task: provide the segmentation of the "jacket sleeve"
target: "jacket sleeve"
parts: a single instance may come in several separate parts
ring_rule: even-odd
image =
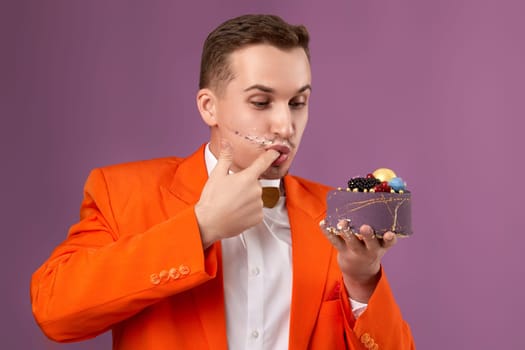
[[[381,267],[381,277],[369,301],[367,308],[356,320],[352,314],[349,299],[345,288],[342,288],[341,298],[341,302],[343,310],[343,319],[345,331],[345,335],[349,349],[368,349],[415,350],[415,346],[411,332],[408,324],[403,320],[402,315],[396,303],[385,274]]]
[[[118,229],[119,222],[115,218],[103,170],[93,170],[85,184],[85,193],[80,212],[80,222],[72,226],[65,241],[57,247],[46,262],[33,274],[31,282],[31,297],[33,313],[37,322],[47,336],[55,341],[74,341],[93,337],[109,329],[112,325],[130,317],[163,298],[188,290],[215,277],[217,272],[217,256],[215,247],[203,250],[193,206],[188,205],[172,217],[151,227],[144,232],[120,236]]]

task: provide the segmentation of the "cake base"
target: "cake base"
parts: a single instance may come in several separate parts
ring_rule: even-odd
[[[340,220],[347,220],[349,224],[351,232],[357,235],[361,225],[366,224],[371,226],[374,231],[376,236],[380,238],[388,231],[394,232],[397,236],[408,236],[412,235],[411,215],[411,193],[365,192],[354,192],[343,190],[335,190],[327,193],[327,215],[325,221],[326,227],[336,229]]]

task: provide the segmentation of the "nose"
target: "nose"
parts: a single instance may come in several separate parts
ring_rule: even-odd
[[[287,104],[274,109],[271,122],[271,130],[272,134],[284,139],[288,139],[293,135],[294,131],[294,127],[292,115],[292,112]]]

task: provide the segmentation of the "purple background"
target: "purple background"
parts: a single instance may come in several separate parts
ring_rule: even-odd
[[[2,228],[0,337],[3,349],[110,349],[110,338],[107,334],[81,344],[58,345],[44,338],[31,316],[29,289],[30,275],[49,255],[53,247],[64,239],[69,226],[76,221],[84,182],[91,168],[125,161],[172,155],[187,155],[207,139],[208,133],[195,108],[200,49],[207,32],[227,18],[249,12],[277,13],[293,23],[304,23],[311,29],[314,85],[310,124],[292,172],[336,186],[343,185],[347,178],[382,166],[391,167],[407,180],[413,192],[414,237],[400,241],[383,261],[398,302],[411,326],[419,349],[525,349],[525,338],[522,334],[525,289],[520,258],[525,240],[523,236],[524,155],[523,130],[525,78],[524,2],[520,0],[378,1],[369,0],[279,1],[40,1],[1,1],[0,6],[0,58],[1,222]]]

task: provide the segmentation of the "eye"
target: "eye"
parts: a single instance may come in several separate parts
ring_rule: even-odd
[[[300,109],[306,106],[306,100],[303,98],[295,98],[297,99],[293,99],[289,102],[289,106],[293,109]]]
[[[263,109],[267,107],[270,103],[270,101],[268,100],[253,100],[250,102],[255,108],[259,109]]]

